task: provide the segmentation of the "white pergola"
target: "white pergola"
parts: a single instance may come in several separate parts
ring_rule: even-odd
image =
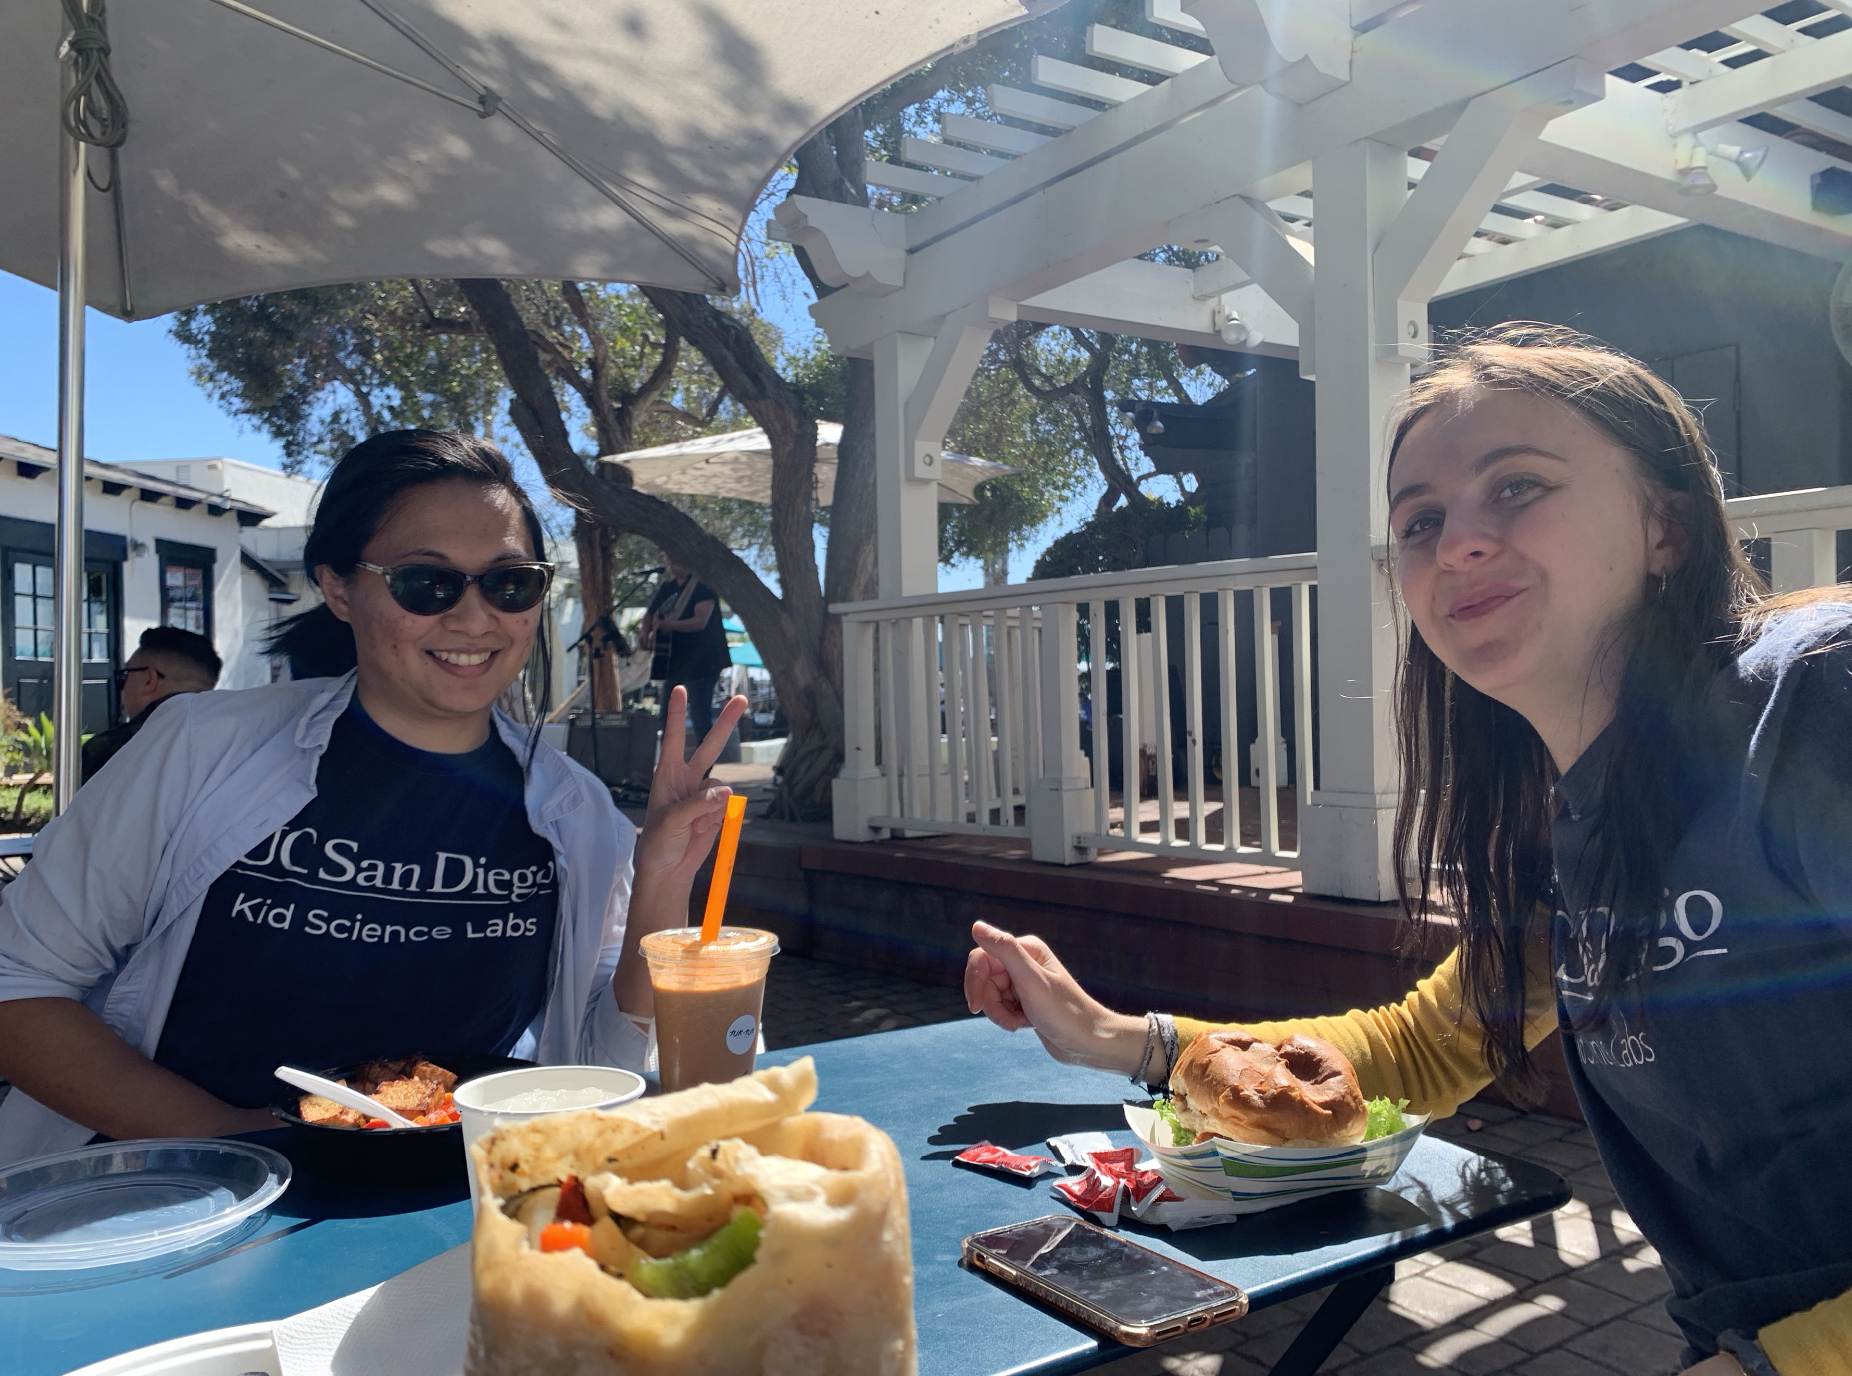
[[[880,599],[936,591],[935,490],[943,436],[993,329],[1021,318],[1292,356],[1316,383],[1320,779],[1299,820],[1306,889],[1377,901],[1394,895],[1389,829],[1397,792],[1388,706],[1396,640],[1384,556],[1383,438],[1387,409],[1429,347],[1428,302],[1702,222],[1832,260],[1852,258],[1852,219],[1814,210],[1812,180],[1821,172],[1852,173],[1852,119],[1812,98],[1852,81],[1852,30],[1838,32],[1852,0],[1787,26],[1745,9],[1744,0],[1524,0],[1145,0],[1149,20],[1209,39],[1215,56],[1098,25],[1086,35],[1091,56],[1150,75],[1148,82],[1038,56],[1031,90],[991,87],[988,105],[1011,123],[945,115],[938,140],[907,138],[899,162],[870,165],[869,182],[929,201],[906,215],[789,197],[769,230],[805,248],[836,292],[813,309],[836,351],[873,358],[877,374]],[[1086,780],[1053,765],[1035,795],[1046,808],[1086,792]],[[1167,244],[1218,252],[1193,272],[1137,256]],[[839,791],[879,786],[853,742]],[[1740,122],[1758,113],[1784,122],[1776,134]]]

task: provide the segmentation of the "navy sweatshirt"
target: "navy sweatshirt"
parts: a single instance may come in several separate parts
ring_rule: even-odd
[[[1552,836],[1560,891],[1554,933],[1557,990],[1574,1086],[1620,1200],[1664,1261],[1675,1292],[1668,1309],[1698,1353],[1715,1352],[1720,1333],[1746,1333],[1852,1288],[1852,605],[1824,604],[1783,615],[1720,675],[1710,696],[1717,731],[1693,818],[1669,865],[1651,976],[1598,1026],[1576,1033],[1604,949],[1606,914],[1593,901],[1586,847],[1600,818],[1600,783],[1613,745],[1610,728],[1562,775]]]

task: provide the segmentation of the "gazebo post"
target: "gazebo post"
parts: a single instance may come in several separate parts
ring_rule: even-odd
[[[1304,889],[1310,892],[1370,901],[1387,901],[1396,895],[1390,838],[1397,793],[1391,698],[1396,649],[1393,602],[1381,546],[1386,530],[1384,425],[1392,402],[1408,381],[1408,360],[1377,347],[1374,252],[1408,198],[1405,149],[1363,140],[1319,157],[1313,166],[1318,212],[1317,270],[1315,274],[1316,484],[1318,563],[1318,788],[1299,812]]]

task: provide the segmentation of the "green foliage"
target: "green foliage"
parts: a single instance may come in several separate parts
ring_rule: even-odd
[[[1205,512],[1200,506],[1149,501],[1139,504],[1128,504],[1095,515],[1077,529],[1054,540],[1038,559],[1030,576],[1037,580],[1146,568],[1148,543],[1153,536],[1182,534],[1205,526]]]
[[[253,422],[285,449],[287,470],[298,473],[332,460],[368,434],[410,426],[487,435],[515,454],[523,451],[517,433],[499,423],[509,394],[498,360],[453,282],[427,280],[363,283],[276,293],[192,308],[178,314],[172,332],[192,356],[194,377],[228,411]],[[630,434],[616,435],[591,383],[595,329],[609,351],[610,404],[621,403],[654,369],[664,342],[663,322],[641,293],[630,287],[583,287],[575,304],[560,282],[510,283],[514,299],[535,332],[571,416],[578,420],[588,453],[650,446],[748,425],[751,419],[725,393],[699,352],[683,346],[669,388],[634,421]],[[666,499],[760,564],[769,545],[769,512],[763,505],[724,498],[673,496]],[[619,539],[617,568],[660,564],[660,551],[636,536]],[[543,502],[543,513],[558,531],[570,525],[570,513],[557,503]],[[777,327],[754,318],[753,331],[768,350],[779,347]]]
[[[401,281],[330,286],[244,298],[186,309],[176,314],[172,334],[192,355],[192,376],[225,410],[253,421],[284,448],[286,471],[302,472],[314,458],[333,458],[370,433],[416,426],[490,434],[505,384],[489,343],[469,330],[468,310],[451,283]]]
[[[1096,479],[1095,465],[1075,425],[1073,414],[1061,406],[1044,404],[1029,394],[1011,369],[1000,343],[992,342],[947,435],[946,444],[950,451],[1017,467],[1021,472],[990,480],[978,488],[974,505],[940,505],[940,556],[943,561],[999,561],[1018,549]]]

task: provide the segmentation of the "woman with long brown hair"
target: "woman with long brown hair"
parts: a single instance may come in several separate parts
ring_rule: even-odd
[[[1768,599],[1735,539],[1703,428],[1683,399],[1645,366],[1569,330],[1510,325],[1459,344],[1406,394],[1393,422],[1388,491],[1396,583],[1407,621],[1397,703],[1403,782],[1396,832],[1405,908],[1417,922],[1442,912],[1458,926],[1458,948],[1400,1004],[1346,1015],[1247,1025],[1269,1042],[1299,1030],[1328,1039],[1352,1059],[1367,1096],[1407,1097],[1418,1112],[1446,1115],[1500,1074],[1521,1085],[1534,1074],[1529,1053],[1560,1025],[1578,1098],[1622,1203],[1665,1262],[1692,1374],[1852,1372],[1852,1173],[1838,1164],[1852,1130],[1852,606],[1839,590]],[[1110,1012],[1082,990],[1043,942],[978,924],[965,978],[969,1005],[1007,1028],[1033,1027],[1055,1057],[1163,1081],[1179,1050],[1207,1024]]]

